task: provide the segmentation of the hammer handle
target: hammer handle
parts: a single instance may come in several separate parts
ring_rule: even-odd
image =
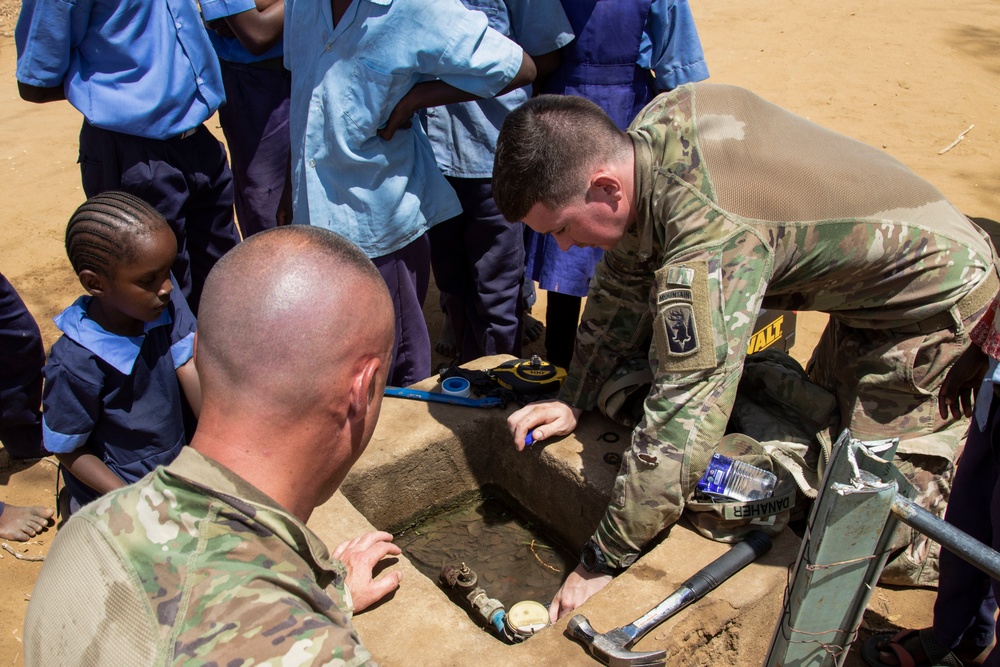
[[[702,597],[762,555],[770,550],[772,543],[771,538],[764,532],[755,530],[747,534],[744,540],[736,544],[727,552],[695,574],[683,584],[688,587],[695,593],[697,600]]]
[[[631,637],[630,645],[635,643],[651,629],[691,603],[700,599],[730,577],[760,556],[769,551],[772,545],[771,538],[764,532],[756,530],[749,533],[743,541],[736,544],[727,552],[689,578],[684,584],[659,604],[628,626],[621,629]]]

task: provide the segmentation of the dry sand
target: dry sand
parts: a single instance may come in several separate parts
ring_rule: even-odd
[[[739,84],[820,124],[886,150],[933,183],[970,216],[995,225],[1000,216],[1000,6],[995,0],[973,0],[945,5],[929,0],[834,1],[753,0],[691,0],[714,82]],[[19,0],[0,0],[0,162],[4,174],[0,198],[3,214],[4,241],[0,247],[0,270],[15,285],[38,321],[47,347],[58,337],[51,318],[81,293],[63,252],[62,236],[68,216],[83,199],[76,159],[80,115],[65,102],[39,106],[21,102],[16,93],[13,31]],[[22,665],[21,631],[23,615],[39,565],[0,551],[0,665]],[[874,626],[921,627],[930,623],[933,593],[928,591],[878,590],[865,621]],[[28,468],[0,459],[0,499],[17,504],[52,504],[55,483],[52,464],[43,462]],[[802,313],[794,356],[806,359],[825,317]],[[53,536],[52,531],[27,546],[28,554],[44,554]],[[433,329],[441,326],[436,295],[429,297],[427,313]],[[943,155],[938,153],[974,124],[963,140]],[[771,627],[753,629],[770,635]],[[854,655],[847,664],[862,664]]]

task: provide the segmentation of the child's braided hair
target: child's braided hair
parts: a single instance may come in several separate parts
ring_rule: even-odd
[[[88,269],[100,275],[112,277],[120,263],[134,261],[136,257],[136,240],[145,237],[161,226],[167,227],[167,223],[161,214],[145,201],[133,195],[118,191],[108,191],[90,198],[76,210],[69,220],[65,237],[66,252],[76,274]]]

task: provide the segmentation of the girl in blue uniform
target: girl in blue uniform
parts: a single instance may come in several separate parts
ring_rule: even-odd
[[[146,202],[124,192],[107,192],[88,199],[71,217],[66,231],[66,248],[72,265],[88,295],[82,296],[54,320],[64,335],[54,344],[44,370],[43,435],[45,448],[58,457],[71,498],[70,512],[112,489],[136,481],[159,465],[171,462],[186,443],[182,411],[181,386],[196,416],[200,409],[200,389],[192,358],[195,320],[170,272],[177,250],[175,237],[165,219]]]
[[[597,103],[623,131],[643,107],[657,94],[684,84],[709,78],[701,45],[687,0],[561,0],[577,39],[561,50],[561,66],[543,82],[538,92],[581,96]],[[546,328],[545,344],[548,361],[567,368],[571,360],[582,298],[587,295],[590,278],[602,253],[601,249],[572,247],[567,252],[560,249],[553,237],[528,230],[526,234],[526,274],[547,291]]]

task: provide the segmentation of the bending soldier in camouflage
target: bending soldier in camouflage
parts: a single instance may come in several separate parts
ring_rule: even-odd
[[[398,572],[372,580],[372,568],[384,555],[400,553],[387,533],[371,533],[341,545],[331,559],[321,541],[304,525],[314,507],[329,499],[366,446],[377,421],[395,333],[391,301],[379,273],[361,251],[331,231],[297,225],[257,234],[226,255],[214,268],[206,281],[197,336],[196,363],[203,391],[203,407],[196,435],[174,463],[90,504],[72,516],[53,542],[27,610],[25,633],[25,665],[310,664],[367,665],[370,658],[351,625],[351,610],[365,608],[399,586]]]
[[[937,388],[967,343],[967,335],[998,290],[993,245],[931,185],[888,155],[791,114],[738,87],[694,83],[657,98],[621,134],[598,108],[578,98],[543,96],[530,101],[507,117],[498,145],[492,190],[502,214],[555,237],[561,246],[597,246],[608,250],[591,284],[569,374],[558,401],[528,405],[508,419],[518,449],[530,430],[535,441],[572,432],[582,411],[594,408],[600,389],[620,364],[647,350],[655,377],[607,510],[583,556],[549,608],[553,619],[570,611],[611,580],[610,574],[631,564],[650,541],[679,518],[701,472],[688,467],[714,448],[726,431],[752,327],[760,308],[824,311],[832,316],[808,369],[813,380],[837,396],[841,425],[863,440],[900,436],[897,464],[921,490],[921,504],[943,514],[957,448],[967,420],[937,415]],[[936,581],[936,564],[925,541],[904,536],[894,580],[925,584]]]

